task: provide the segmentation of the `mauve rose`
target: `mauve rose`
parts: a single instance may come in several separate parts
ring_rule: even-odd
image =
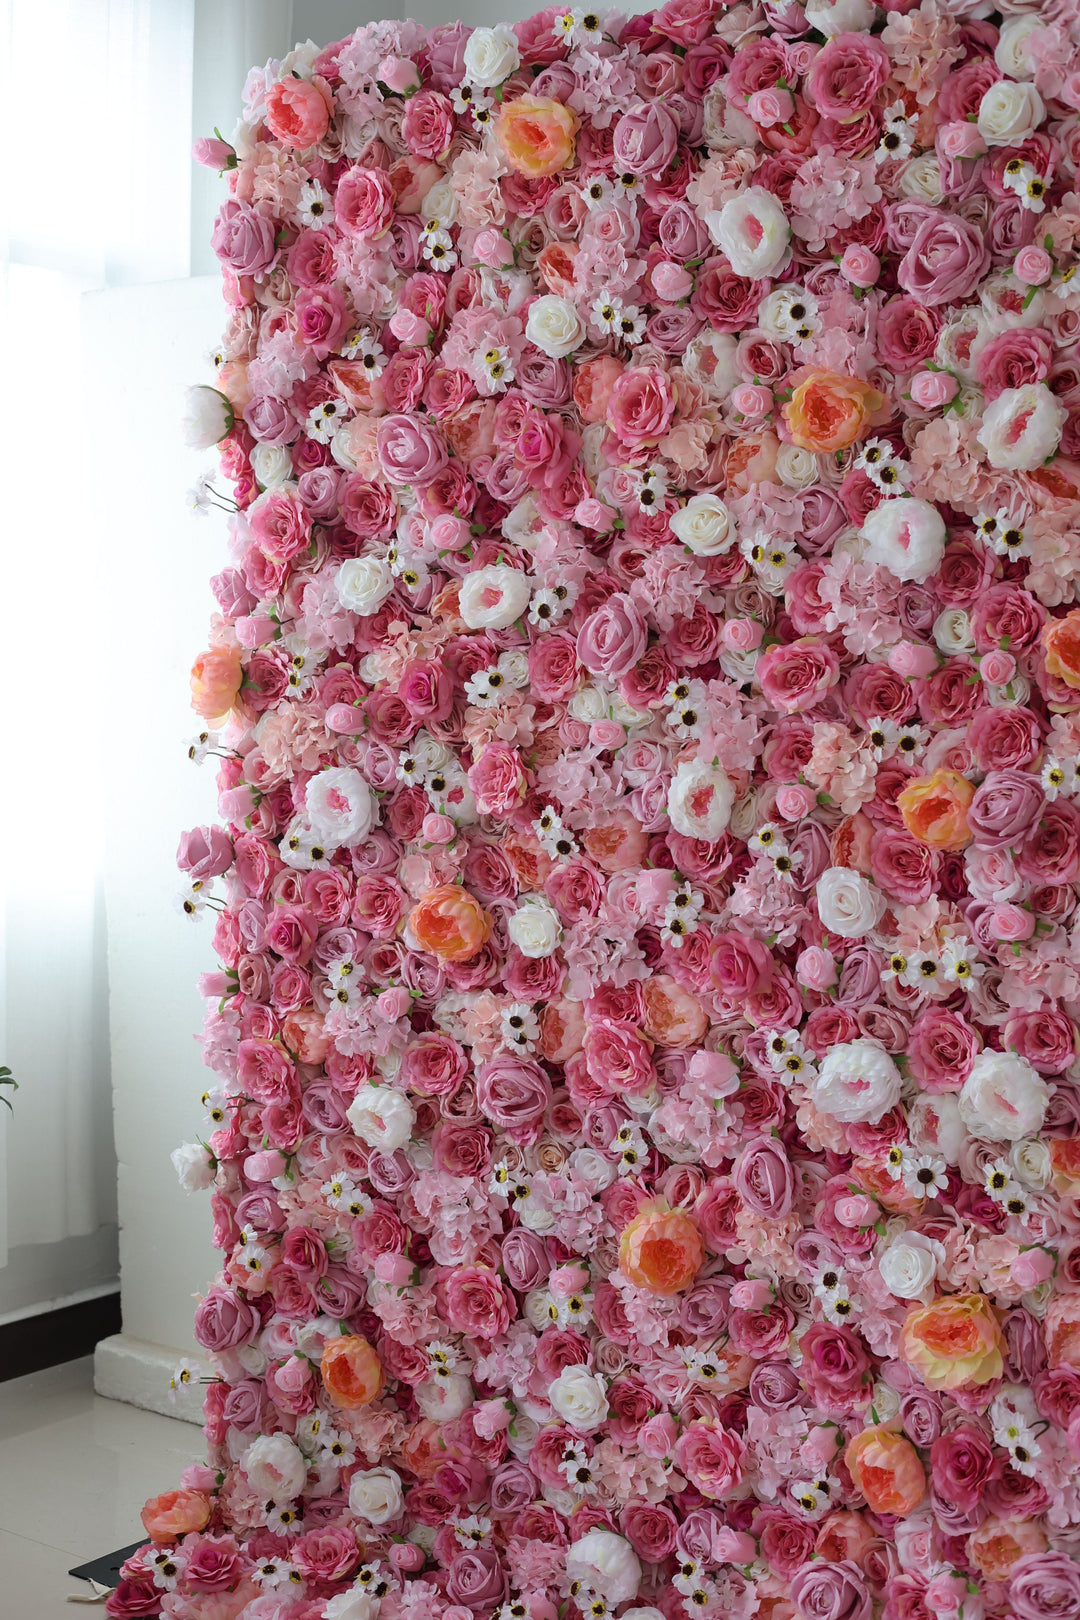
[[[188,874],[192,882],[203,882],[207,879],[224,873],[233,861],[233,847],[232,840],[225,828],[218,826],[200,826],[182,834],[176,858],[178,868]]]
[[[581,663],[592,673],[616,680],[628,672],[644,653],[648,639],[647,624],[636,604],[628,595],[618,591],[584,621],[577,639],[577,655]]]
[[[1045,804],[1045,797],[1038,779],[1025,772],[1011,769],[989,772],[977,789],[967,812],[968,825],[979,848],[996,849],[1018,844],[1036,819]]]
[[[551,1096],[551,1086],[543,1070],[534,1062],[507,1055],[493,1058],[480,1069],[477,1082],[477,1100],[482,1113],[516,1142],[527,1143],[534,1141],[539,1133],[540,1123]]]
[[[755,1367],[750,1380],[749,1391],[752,1403],[767,1412],[776,1412],[790,1408],[802,1399],[802,1390],[796,1370],[787,1361],[761,1361]]]
[[[968,726],[967,743],[977,764],[982,771],[1017,769],[1030,763],[1038,752],[1041,742],[1039,718],[1029,709],[1016,704],[1006,704],[999,707],[984,707],[976,712]],[[986,679],[992,679],[992,672],[987,672],[987,662],[991,657],[1008,655],[992,653],[983,656],[982,671]]]
[[[472,1550],[464,1550],[455,1554],[447,1570],[446,1595],[450,1600],[472,1611],[488,1614],[504,1600],[507,1590],[507,1573],[498,1550],[493,1547],[480,1547]]]
[[[1066,1552],[1047,1551],[1022,1557],[1011,1567],[1008,1594],[1012,1613],[1020,1620],[1080,1620],[1080,1564]]]
[[[961,217],[936,212],[920,224],[897,270],[897,280],[906,291],[924,305],[930,307],[962,301],[974,292],[990,265],[990,250],[979,227]]]
[[[622,1532],[640,1558],[647,1563],[661,1564],[674,1548],[679,1521],[667,1503],[653,1503],[646,1501],[632,1501],[622,1510],[619,1521]]]
[[[214,1353],[234,1349],[251,1342],[261,1327],[261,1317],[253,1304],[233,1291],[223,1288],[212,1288],[196,1308],[194,1322],[194,1337],[203,1348]]]
[[[933,356],[942,320],[917,299],[901,295],[889,300],[878,316],[875,331],[876,355],[884,364],[897,371],[909,372],[920,362]]]
[[[400,414],[379,418],[377,429],[377,450],[381,467],[391,483],[403,486],[423,486],[430,483],[446,466],[448,458],[445,445],[435,429],[421,419]]]
[[[870,1591],[857,1564],[848,1560],[833,1563],[816,1560],[803,1565],[792,1577],[790,1589],[791,1599],[803,1620],[869,1620],[873,1605]]]
[[[921,1010],[910,1031],[906,1051],[911,1072],[922,1088],[932,1094],[959,1090],[969,1073],[974,1059],[981,1047],[981,1039],[962,1013],[931,1005]]]
[[[749,1209],[759,1216],[771,1220],[778,1220],[787,1215],[791,1207],[795,1189],[795,1174],[781,1142],[774,1137],[762,1136],[744,1149],[732,1172],[733,1184]]]
[[[955,1513],[970,1514],[978,1505],[994,1470],[994,1453],[991,1444],[979,1430],[967,1425],[962,1425],[934,1440],[931,1449],[931,1484],[935,1502],[939,1500]]]
[[[864,33],[845,32],[833,36],[814,58],[806,83],[809,99],[820,115],[844,123],[855,120],[872,106],[877,93],[888,77],[892,66],[888,52],[878,39]]]
[[[940,862],[939,855],[901,828],[884,827],[875,832],[871,848],[871,869],[874,882],[893,900],[903,905],[917,905],[925,902],[934,890]]]
[[[679,121],[662,101],[647,103],[636,111],[624,113],[615,125],[613,147],[616,162],[620,168],[639,175],[659,174],[669,166],[676,153],[679,133]]]
[[[815,1321],[799,1341],[803,1357],[799,1369],[800,1375],[815,1404],[828,1416],[848,1416],[854,1407],[860,1411],[870,1396],[870,1361],[862,1340],[848,1329]]]
[[[917,1447],[925,1448],[931,1445],[941,1433],[942,1417],[942,1398],[934,1392],[915,1388],[903,1396],[900,1403],[900,1417],[904,1431]]]
[[[235,198],[229,198],[218,212],[211,240],[212,248],[222,264],[239,276],[259,276],[266,273],[277,257],[275,222],[247,204]]]
[[[1022,878],[1037,886],[1072,884],[1080,871],[1080,813],[1069,800],[1059,798],[1042,806],[1037,821],[1029,828],[1016,856],[1016,867]]]

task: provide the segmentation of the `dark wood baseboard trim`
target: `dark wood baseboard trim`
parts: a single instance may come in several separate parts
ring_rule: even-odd
[[[0,1383],[91,1354],[99,1340],[121,1331],[120,1292],[107,1295],[0,1325]]]

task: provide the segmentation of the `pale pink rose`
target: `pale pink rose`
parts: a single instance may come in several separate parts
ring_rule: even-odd
[[[406,308],[400,308],[392,315],[389,325],[391,332],[402,344],[422,347],[428,344],[432,335],[432,330],[428,322],[421,316]]]
[[[791,91],[774,86],[769,88],[756,91],[750,96],[746,106],[746,112],[752,121],[762,128],[770,128],[774,125],[789,123],[796,107]]]
[[[976,123],[963,120],[955,120],[939,127],[936,136],[936,145],[940,155],[954,162],[971,160],[983,155],[987,150],[986,142],[979,131]]]
[[[1046,249],[1035,244],[1030,244],[1020,249],[1013,264],[1013,273],[1019,281],[1028,286],[1035,287],[1043,285],[1049,280],[1054,268],[1054,261]]]
[[[890,649],[887,660],[889,668],[906,679],[913,680],[924,680],[938,668],[939,658],[934,648],[902,640]]]
[[[388,56],[377,66],[375,78],[395,94],[402,95],[420,86],[420,76],[414,62],[407,58]]]
[[[653,266],[651,273],[651,281],[656,294],[662,301],[675,304],[689,297],[693,289],[694,281],[692,273],[683,266],[668,260],[662,260]]]
[[[922,409],[927,410],[937,409],[951,402],[959,391],[959,384],[950,372],[939,371],[925,371],[917,374],[910,380],[909,391],[913,402]]]
[[[748,383],[740,383],[732,392],[730,398],[731,407],[735,413],[750,422],[760,421],[773,409],[773,397],[771,389],[765,386]]]
[[[763,626],[757,620],[751,619],[730,618],[724,621],[721,634],[724,645],[733,651],[742,652],[751,651],[760,646],[764,636]]]
[[[863,244],[850,243],[846,246],[839,265],[840,272],[849,283],[858,288],[868,288],[875,285],[881,273],[881,262],[877,255]]]
[[[335,199],[335,218],[339,228],[348,236],[361,240],[373,240],[385,234],[393,220],[395,205],[394,189],[387,173],[381,170],[367,169],[357,165],[347,171],[338,183]]]
[[[775,808],[777,816],[784,821],[797,821],[810,814],[817,807],[817,795],[812,787],[802,784],[784,784],[777,790],[775,798]]]
[[[981,678],[992,685],[1005,685],[1012,680],[1017,670],[1016,660],[1009,652],[999,648],[985,653],[979,661],[979,670]]]

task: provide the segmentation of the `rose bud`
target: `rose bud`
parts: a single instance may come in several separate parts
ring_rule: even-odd
[[[887,660],[889,668],[906,679],[925,679],[937,669],[939,662],[938,654],[933,648],[902,640],[890,649]]]
[[[694,285],[694,276],[685,267],[668,260],[660,260],[651,271],[652,284],[658,298],[663,302],[675,304],[690,296]]]
[[[979,670],[981,678],[989,684],[999,686],[1008,684],[1016,674],[1017,666],[1015,658],[1004,649],[992,649],[979,660]]]
[[[799,981],[811,990],[822,992],[837,982],[837,965],[831,953],[822,947],[812,946],[803,950],[797,960],[796,967]]]
[[[395,94],[403,95],[420,87],[420,75],[414,62],[410,59],[387,56],[377,67],[375,78]]]
[[[840,261],[839,268],[840,272],[849,283],[857,288],[864,289],[874,286],[880,276],[881,266],[878,256],[863,244],[849,243],[845,249]]]
[[[514,262],[514,249],[512,243],[497,229],[490,227],[478,231],[472,243],[472,252],[478,263],[497,269],[506,268]]]
[[[426,346],[432,335],[432,329],[426,320],[408,309],[400,308],[392,315],[389,325],[391,331],[403,345]]]
[[[950,373],[941,371],[925,371],[917,374],[912,378],[909,389],[912,401],[922,409],[928,410],[937,409],[951,402],[959,391],[959,385],[956,380]]]
[[[1017,279],[1027,286],[1035,287],[1045,284],[1053,273],[1054,262],[1049,252],[1041,246],[1030,244],[1020,249],[1014,261],[1013,272]]]

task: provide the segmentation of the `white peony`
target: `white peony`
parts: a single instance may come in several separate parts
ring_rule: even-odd
[[[186,1192],[205,1191],[214,1184],[216,1173],[212,1155],[200,1141],[182,1144],[171,1152],[171,1161],[176,1171],[181,1188]]]
[[[432,1422],[453,1422],[473,1404],[474,1394],[471,1379],[460,1373],[447,1378],[432,1378],[415,1387],[413,1393],[422,1416]]]
[[[976,1057],[958,1098],[960,1116],[971,1135],[984,1140],[1012,1142],[1037,1135],[1042,1125],[1050,1095],[1047,1085],[1030,1063],[1015,1054],[985,1049]]]
[[[337,596],[342,607],[361,616],[369,616],[375,613],[394,589],[394,577],[389,566],[384,559],[372,556],[347,559],[339,567],[335,581]]]
[[[574,351],[585,340],[586,328],[573,303],[556,295],[544,295],[535,299],[529,306],[525,333],[527,340],[551,358],[564,358]]]
[[[939,1263],[945,1262],[944,1245],[916,1231],[906,1231],[890,1242],[878,1257],[878,1266],[883,1281],[891,1294],[900,1299],[928,1301],[932,1296]]]
[[[641,1565],[629,1541],[611,1531],[597,1528],[587,1532],[569,1547],[567,1554],[567,1574],[570,1581],[580,1580],[613,1606],[636,1597],[641,1578]]]
[[[901,581],[922,582],[939,569],[945,550],[946,526],[936,506],[914,497],[895,497],[883,501],[866,515],[860,533],[865,545],[865,560],[885,568]]]
[[[858,872],[846,867],[832,867],[825,870],[818,879],[816,887],[817,908],[821,922],[828,931],[846,938],[861,938],[878,925],[886,908],[886,897]]]
[[[218,443],[231,431],[234,423],[234,415],[231,403],[218,389],[205,385],[194,385],[187,390],[181,428],[184,441],[191,449],[206,450]]]
[[[976,436],[986,452],[990,465],[998,470],[1030,471],[1040,467],[1057,449],[1068,412],[1046,385],[1040,382],[1003,390],[995,400],[985,406],[982,424]]]
[[[361,1087],[347,1112],[347,1117],[356,1135],[370,1146],[385,1154],[392,1154],[409,1142],[415,1120],[414,1110],[408,1098],[395,1088],[368,1084]]]
[[[912,1146],[917,1153],[939,1153],[949,1165],[956,1165],[968,1136],[959,1113],[957,1094],[947,1092],[936,1095],[921,1093],[908,1108],[908,1134]]]
[[[531,582],[525,574],[505,564],[491,564],[467,574],[461,582],[459,593],[459,610],[461,618],[470,629],[500,629],[509,627],[525,612],[532,594]]]
[[[811,1086],[811,1098],[817,1110],[844,1123],[875,1123],[899,1101],[901,1089],[901,1075],[891,1057],[874,1041],[861,1038],[833,1047],[826,1055]]]
[[[712,237],[727,257],[736,274],[753,279],[760,279],[773,275],[787,263],[790,251],[790,225],[782,207],[773,194],[761,187],[753,186],[724,203],[720,210],[705,213],[705,223]]]
[[[281,1503],[293,1501],[303,1488],[307,1474],[307,1462],[300,1450],[288,1436],[281,1432],[270,1435],[261,1435],[253,1441],[244,1454],[242,1466],[249,1481],[261,1498]]]
[[[859,33],[869,32],[878,12],[878,7],[869,0],[830,0],[809,0],[804,9],[807,27],[823,34],[830,38],[838,34],[850,32]]]
[[[707,556],[719,555],[729,550],[735,536],[728,508],[720,498],[710,492],[692,495],[681,508],[669,518],[669,527],[679,540],[696,555]]]
[[[371,788],[359,771],[351,767],[331,767],[312,777],[306,789],[306,811],[310,827],[323,844],[337,848],[355,846],[366,838],[376,818],[377,803]]]
[[[579,1432],[590,1433],[602,1426],[608,1414],[608,1401],[607,1388],[603,1379],[590,1372],[585,1365],[577,1364],[565,1367],[548,1388],[548,1398],[553,1409],[564,1422]]]
[[[537,895],[528,895],[523,898],[508,923],[508,932],[511,940],[525,957],[536,959],[549,957],[556,950],[562,935],[562,926],[558,913],[545,897]]]
[[[980,103],[977,122],[979,132],[989,146],[1012,146],[1018,144],[1035,131],[1045,115],[1045,106],[1039,93],[1032,84],[1003,79],[990,86],[984,94]]]
[[[721,766],[701,760],[684,760],[679,763],[669,788],[667,810],[672,825],[676,832],[688,837],[713,842],[720,838],[729,825],[735,790]]]
[[[357,1472],[351,1479],[349,1489],[349,1509],[354,1516],[363,1519],[374,1526],[381,1526],[400,1517],[404,1506],[401,1477],[395,1471],[387,1466]]]
[[[473,30],[466,44],[463,61],[465,81],[477,88],[495,88],[514,72],[521,62],[518,41],[511,27],[505,24],[497,24],[494,28],[478,27]]]

